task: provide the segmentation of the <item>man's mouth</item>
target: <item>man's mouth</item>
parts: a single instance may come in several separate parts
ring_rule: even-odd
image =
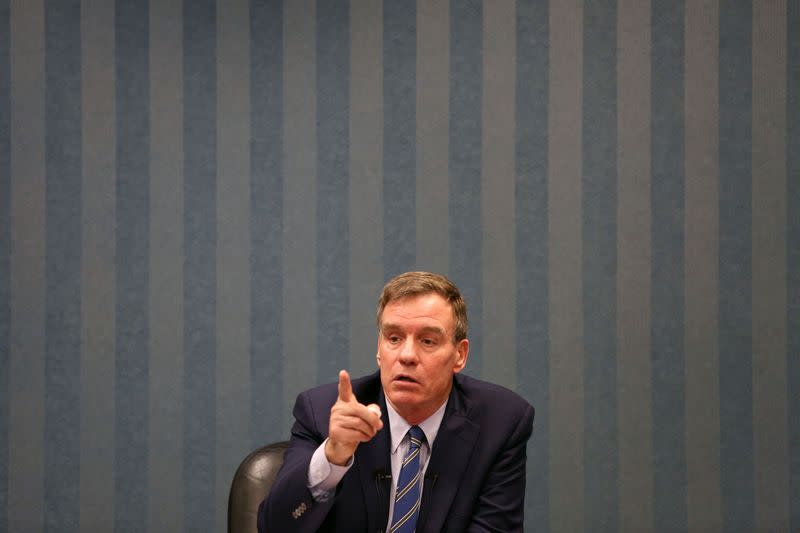
[[[395,378],[395,381],[407,382],[408,383],[417,383],[417,380],[405,375],[400,375]]]

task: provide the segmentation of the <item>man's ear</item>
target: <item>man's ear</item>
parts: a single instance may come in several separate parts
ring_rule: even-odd
[[[468,357],[469,351],[469,343],[468,339],[463,339],[456,343],[456,349],[457,355],[453,370],[455,374],[459,372],[465,367]]]

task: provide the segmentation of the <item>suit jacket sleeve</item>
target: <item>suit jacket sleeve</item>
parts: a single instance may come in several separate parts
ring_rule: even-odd
[[[517,423],[513,426],[505,443],[487,474],[481,490],[467,532],[501,532],[506,533],[523,532],[524,507],[526,476],[526,445],[531,435],[534,416],[534,408],[526,404],[525,409]]]
[[[307,486],[308,478],[308,469],[313,453],[326,437],[327,428],[320,428],[318,422],[314,417],[314,409],[310,398],[306,392],[297,397],[293,412],[295,419],[290,440],[290,445],[284,457],[284,462],[266,500],[259,506],[258,519],[258,532],[293,531],[301,533],[316,531],[324,521],[332,506],[334,497],[327,502],[316,502]]]

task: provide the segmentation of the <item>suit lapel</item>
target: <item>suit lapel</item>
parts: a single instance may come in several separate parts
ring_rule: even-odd
[[[384,395],[380,392],[377,402],[381,407],[384,427],[373,439],[365,443],[360,444],[356,452],[356,457],[354,465],[358,470],[358,474],[364,497],[364,501],[368,519],[368,531],[383,530],[388,522],[388,504],[391,487],[390,437],[389,424]]]
[[[454,383],[449,402],[442,424],[435,441],[425,476],[420,513],[417,529],[427,531],[441,531],[450,507],[457,493],[463,474],[468,467],[479,432],[479,427],[468,418],[469,405]]]

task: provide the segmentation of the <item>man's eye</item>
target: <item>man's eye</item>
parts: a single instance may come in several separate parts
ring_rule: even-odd
[[[396,335],[391,335],[387,337],[387,340],[391,343],[397,343],[400,341],[400,337]]]
[[[435,346],[436,342],[432,339],[422,339],[421,341],[424,346],[430,347]]]

